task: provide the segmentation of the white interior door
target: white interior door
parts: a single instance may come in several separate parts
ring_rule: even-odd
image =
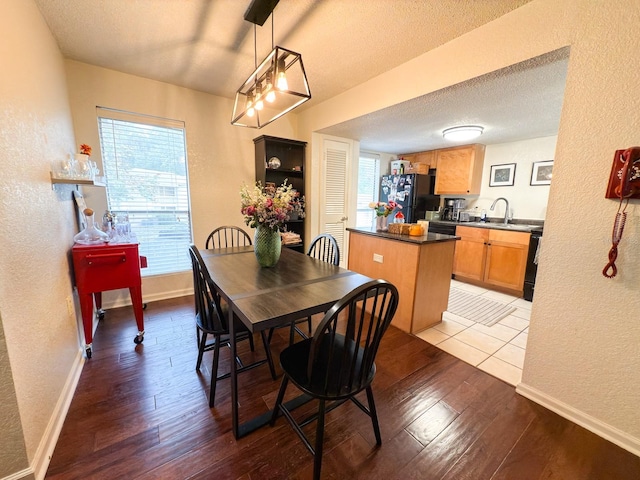
[[[321,214],[320,223],[321,231],[328,233],[335,237],[341,253],[341,266],[346,266],[348,252],[345,240],[348,217],[348,185],[351,151],[351,145],[347,142],[323,139],[322,148],[322,169],[320,195]]]

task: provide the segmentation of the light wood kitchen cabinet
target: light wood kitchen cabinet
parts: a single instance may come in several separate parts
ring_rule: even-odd
[[[437,171],[435,189],[435,194],[460,194],[464,195],[480,193],[484,158],[485,146],[480,144],[473,144],[465,146],[448,148],[436,150],[436,165]]]
[[[429,151],[419,152],[416,153],[399,155],[399,158],[408,161],[413,164],[423,164],[427,165],[429,169],[436,168],[436,150]]]
[[[454,278],[490,288],[495,287],[502,291],[519,296],[523,295],[524,278],[530,237],[530,233],[508,231],[496,229],[458,226],[455,234],[461,238],[456,244],[453,270]]]

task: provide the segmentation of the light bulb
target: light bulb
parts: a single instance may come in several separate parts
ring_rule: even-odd
[[[262,98],[262,87],[260,83],[259,82],[256,86],[256,95],[255,99],[256,99],[254,107],[255,107],[255,109],[259,111],[263,109],[264,105]]]
[[[277,89],[283,91],[288,90],[288,84],[285,73],[284,71],[280,71],[278,74],[277,81]]]
[[[247,95],[246,106],[246,114],[250,117],[252,117],[255,113],[254,106],[253,108],[254,97],[253,92],[249,92]]]
[[[277,62],[277,72],[276,85],[277,89],[283,91],[288,89],[288,85],[285,72],[285,62],[284,58],[280,58]]]
[[[267,93],[265,98],[267,102],[272,103],[276,100],[276,96],[275,92],[273,88],[273,76],[271,68],[266,72],[265,90]]]
[[[267,102],[272,103],[274,102],[276,98],[276,94],[274,90],[272,89],[270,89],[267,94],[265,99],[266,99]]]

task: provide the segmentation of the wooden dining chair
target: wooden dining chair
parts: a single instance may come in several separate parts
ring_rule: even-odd
[[[214,350],[211,374],[211,380],[209,400],[209,406],[214,407],[216,386],[217,381],[229,377],[229,373],[218,375],[220,346],[230,347],[230,339],[228,324],[228,311],[214,290],[213,283],[200,254],[196,246],[191,244],[189,251],[192,263],[196,309],[196,326],[200,334],[196,370],[200,369],[204,352]],[[246,340],[250,342],[251,351],[255,350],[252,334],[243,323],[234,317],[236,342]],[[273,380],[277,379],[266,335],[263,330],[262,339],[266,354],[266,358]],[[236,361],[239,367],[238,372],[246,371],[262,364],[265,361],[259,361],[245,366],[237,355],[232,361]],[[207,335],[213,335],[213,342],[207,343]]]
[[[252,240],[248,233],[242,229],[236,226],[222,226],[213,230],[208,236],[206,240],[205,247],[206,249],[215,248],[223,248],[239,246],[247,246],[252,245]]]
[[[321,470],[325,414],[350,399],[371,418],[377,445],[382,443],[371,384],[376,373],[375,358],[380,342],[396,311],[398,303],[398,292],[395,286],[383,280],[372,280],[349,293],[340,300],[326,313],[312,337],[289,346],[281,352],[280,363],[284,373],[270,423],[274,426],[280,411],[314,457],[314,479],[319,480]],[[302,392],[318,400],[318,412],[300,421],[296,421],[283,402],[288,383],[292,383]],[[301,428],[313,421],[317,421],[314,447]],[[368,407],[362,404],[355,396],[365,389]]]

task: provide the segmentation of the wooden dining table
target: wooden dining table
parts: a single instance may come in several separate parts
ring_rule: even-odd
[[[233,315],[242,321],[251,332],[260,332],[271,328],[289,325],[292,321],[326,311],[338,300],[354,289],[372,279],[366,276],[313,258],[284,247],[279,261],[274,267],[266,268],[260,267],[251,246],[202,250],[201,254],[217,291],[228,306],[228,323],[230,332],[231,358],[235,358],[237,346],[235,339]],[[239,422],[237,365],[232,360],[230,373],[232,408],[232,429],[236,438],[240,438],[268,423],[271,416],[270,411],[242,423]],[[308,400],[304,395],[290,401],[287,406],[292,408]]]

